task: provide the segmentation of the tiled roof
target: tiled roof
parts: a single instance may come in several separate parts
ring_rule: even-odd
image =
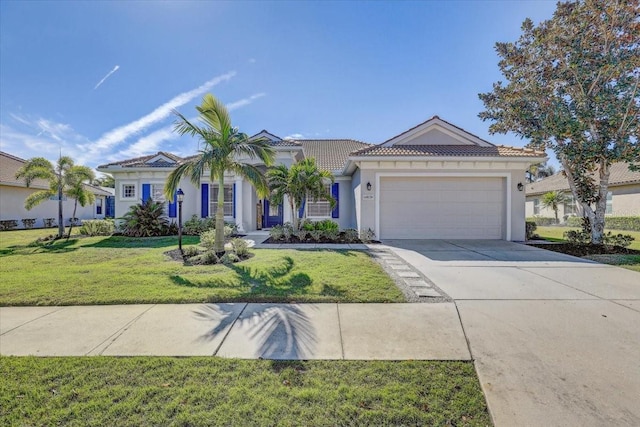
[[[26,161],[26,160],[20,158],[4,152],[0,151],[0,183],[7,185],[26,186],[26,185],[23,179],[16,179],[15,176],[18,171]],[[31,187],[38,188],[48,188],[49,186],[47,181],[40,179],[36,179],[31,183]]]
[[[527,184],[525,188],[526,195],[534,195],[543,194],[552,191],[569,191],[569,186],[567,177],[561,172],[549,177],[545,178],[539,181]],[[611,167],[609,186],[614,186],[637,183],[640,183],[640,172],[633,172],[629,170],[627,163],[614,163]]]
[[[149,155],[110,163],[103,165],[98,166],[98,168],[107,168],[111,166],[130,167],[172,167],[184,159],[173,154],[166,152],[159,152],[154,154]],[[151,163],[146,162],[160,155],[166,157],[173,160],[175,162],[168,162],[159,159],[158,161]]]
[[[377,156],[388,157],[401,156],[436,157],[524,157],[545,157],[544,153],[528,149],[503,146],[493,146],[485,147],[473,145],[405,145],[389,146],[375,145],[351,153],[351,156],[368,156],[373,157]]]
[[[270,145],[277,147],[299,147],[300,143],[295,140],[291,139],[282,139],[284,140],[274,141],[270,141]]]
[[[0,151],[0,184],[23,187],[27,187],[23,179],[16,179],[15,176],[19,168],[23,166],[26,160],[20,158],[4,152]],[[94,194],[105,196],[113,195],[112,193],[99,187],[87,184],[83,185]],[[30,187],[38,189],[49,189],[49,184],[46,180],[36,179],[31,183]]]
[[[370,145],[359,141],[348,139],[330,139],[326,140],[297,140],[302,145],[305,158],[314,157],[319,169],[330,171],[342,170],[346,163],[350,153],[370,146]]]

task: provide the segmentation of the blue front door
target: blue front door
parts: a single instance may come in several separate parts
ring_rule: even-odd
[[[269,203],[269,201],[265,199],[263,205],[264,212],[263,227],[268,228],[272,227],[276,225],[283,225],[283,205],[281,204],[278,205]]]

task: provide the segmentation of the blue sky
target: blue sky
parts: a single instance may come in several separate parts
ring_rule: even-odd
[[[476,94],[490,90],[492,83],[500,79],[494,42],[517,40],[522,22],[527,16],[537,22],[551,17],[556,5],[551,1],[346,2],[138,2],[24,1],[0,1],[0,149],[23,158],[38,156],[56,159],[60,150],[88,167],[164,150],[181,155],[195,154],[196,142],[188,137],[178,138],[172,131],[172,107],[192,118],[204,94],[210,91],[228,105],[234,125],[250,135],[265,129],[281,137],[316,138],[350,138],[372,143],[382,142],[436,115],[496,144],[523,146],[526,142],[513,135],[488,135],[489,124],[476,117],[483,107]]]

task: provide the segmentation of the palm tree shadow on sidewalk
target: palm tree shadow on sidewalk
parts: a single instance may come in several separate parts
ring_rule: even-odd
[[[235,321],[232,327],[242,334],[247,341],[247,345],[253,347],[253,356],[265,359],[294,360],[307,359],[314,353],[317,342],[317,334],[309,316],[309,310],[317,310],[316,306],[310,305],[301,306],[296,304],[249,304],[236,320],[232,310],[225,304],[210,304],[205,306],[199,311],[194,311],[195,315],[200,318],[217,322],[216,326],[200,338],[210,341],[226,331],[227,327]]]

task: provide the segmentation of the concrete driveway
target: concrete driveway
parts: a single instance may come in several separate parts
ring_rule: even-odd
[[[454,299],[491,413],[497,426],[624,426],[640,426],[640,273],[590,262],[581,259],[504,241],[426,240],[392,240],[383,242]]]

